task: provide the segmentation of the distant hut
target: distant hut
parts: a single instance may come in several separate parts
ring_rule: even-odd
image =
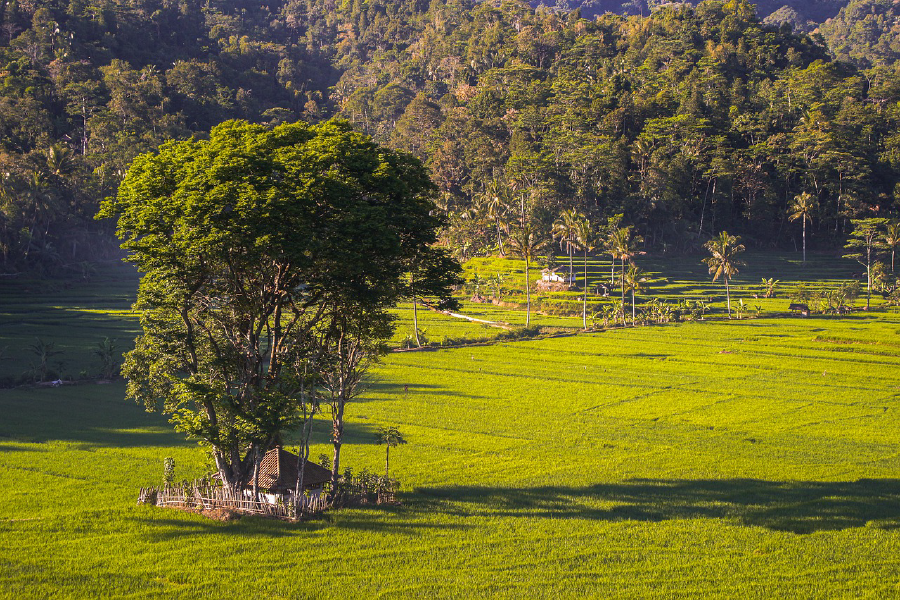
[[[278,446],[265,454],[259,466],[258,486],[265,499],[273,503],[277,501],[277,496],[291,495],[295,492],[299,477],[298,464],[298,456]],[[307,460],[305,465],[303,487],[309,496],[318,497],[322,494],[324,484],[331,481],[331,472],[324,468]],[[247,487],[252,493],[252,482]]]
[[[569,285],[575,284],[575,275],[569,271],[568,266],[562,266],[554,269],[546,268],[542,270],[542,281],[552,283],[563,283]]]
[[[537,283],[538,289],[552,291],[569,290],[575,283],[576,275],[571,272],[567,266],[562,266],[554,269],[546,268],[541,271],[541,279]]]

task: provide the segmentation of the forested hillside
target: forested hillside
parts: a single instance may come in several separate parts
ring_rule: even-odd
[[[842,240],[850,217],[892,214],[900,171],[900,78],[892,68],[833,63],[824,47],[789,28],[762,25],[749,3],[736,1],[659,8],[650,16],[603,15],[593,20],[520,2],[475,3],[463,0],[274,0],[265,4],[236,1],[152,0],[11,0],[0,9],[0,177],[0,259],[3,271],[75,269],[114,247],[107,224],[91,220],[100,199],[113,193],[131,159],[168,139],[203,135],[216,123],[233,117],[268,123],[342,116],[383,143],[417,154],[430,168],[451,223],[445,237],[463,256],[490,250],[523,204],[545,231],[564,209],[578,208],[600,223],[621,212],[653,248],[691,249],[724,227],[758,245],[789,244],[798,226],[786,220],[787,205],[802,191],[818,200],[812,227],[813,245]]]
[[[847,0],[760,0],[754,3],[759,16],[764,22],[778,24],[789,23],[798,31],[809,32],[818,25],[837,15],[841,8],[848,4]],[[591,19],[607,12],[625,15],[648,15],[663,7],[678,4],[664,0],[532,0],[532,6],[537,7],[542,5],[565,11],[580,10],[583,17]]]

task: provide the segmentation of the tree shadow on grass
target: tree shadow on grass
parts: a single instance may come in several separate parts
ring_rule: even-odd
[[[900,528],[900,479],[861,480],[853,482],[816,482],[792,481],[778,482],[750,479],[704,480],[653,480],[637,479],[619,483],[599,484],[582,488],[549,487],[531,488],[449,487],[417,489],[418,500],[410,498],[410,504],[422,510],[442,511],[463,516],[487,515],[538,518],[575,518],[611,521],[628,520],[654,522],[675,519],[711,518],[732,520],[745,525],[801,534],[819,531],[834,531],[871,524],[884,529]]]
[[[54,388],[32,388],[0,390],[0,413],[9,416],[0,422],[0,437],[16,442],[39,443],[50,441],[78,442],[101,447],[191,446],[196,443],[186,440],[183,434],[177,433],[164,415],[147,413],[141,406],[125,398],[124,383],[118,382],[111,385],[83,385]]]
[[[418,518],[410,520],[411,513],[403,506],[379,505],[352,509],[333,509],[309,520],[294,522],[259,516],[244,516],[234,521],[219,522],[197,515],[189,515],[185,512],[169,508],[146,507],[141,509],[155,512],[134,519],[149,541],[166,541],[197,535],[222,534],[253,538],[283,538],[300,537],[323,530],[332,529],[367,532],[388,532],[409,535],[416,535],[421,532],[435,530],[467,530],[473,525],[462,523],[437,523]],[[171,516],[163,516],[164,511],[170,511]]]
[[[431,384],[411,383],[406,384],[400,383],[380,381],[374,381],[367,384],[367,392],[375,392],[383,394],[390,394],[396,397],[411,396],[463,396],[467,398],[483,398],[483,396],[478,396],[471,394],[450,390],[443,386]],[[361,400],[367,400],[364,393],[362,398],[352,400],[355,403]]]

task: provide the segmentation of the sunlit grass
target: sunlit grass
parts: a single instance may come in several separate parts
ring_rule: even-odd
[[[205,454],[160,418],[125,400],[123,383],[0,390],[0,597],[319,597],[892,598],[900,594],[900,452],[900,313],[859,311],[851,316],[725,320],[618,329],[567,337],[389,354],[374,370],[368,392],[349,408],[343,464],[382,472],[385,448],[374,444],[374,432],[381,425],[397,425],[409,443],[391,452],[391,468],[403,485],[402,506],[334,511],[319,520],[295,525],[249,517],[225,524],[172,510],[135,506],[138,487],[160,481],[164,457],[175,457],[177,478],[197,477],[209,468]],[[493,329],[420,310],[428,336],[480,335]],[[486,305],[467,305],[464,312],[524,323],[522,312]],[[327,423],[316,426],[312,456],[329,451]],[[110,329],[134,327],[108,317],[99,293],[91,307]],[[698,275],[682,274],[687,292],[707,285],[701,264]],[[88,330],[76,330],[73,338],[88,347],[93,339]],[[58,295],[46,294],[47,306],[67,307]],[[402,327],[411,323],[409,306],[398,309]],[[117,299],[108,308],[123,314]]]

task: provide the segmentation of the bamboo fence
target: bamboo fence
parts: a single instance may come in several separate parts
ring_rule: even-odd
[[[320,496],[301,496],[295,501],[291,494],[263,494],[258,501],[239,487],[221,486],[195,483],[187,486],[170,486],[141,488],[138,503],[167,507],[192,508],[209,510],[220,509],[228,509],[251,514],[259,514],[278,518],[295,519],[306,517],[324,511],[328,506],[327,500]],[[274,495],[274,502],[267,500]]]

